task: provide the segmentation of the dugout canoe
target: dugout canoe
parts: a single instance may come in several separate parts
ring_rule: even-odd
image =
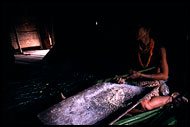
[[[149,88],[140,86],[136,86],[128,84],[121,84],[106,82],[102,83],[99,83],[81,92],[66,99],[39,113],[37,116],[42,123],[46,125],[86,125],[103,124],[108,124],[112,125],[114,123],[140,103],[141,100],[153,92],[156,88],[156,87]]]

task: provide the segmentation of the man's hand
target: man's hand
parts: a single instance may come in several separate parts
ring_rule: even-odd
[[[132,74],[130,76],[126,77],[126,79],[130,79],[128,78],[134,79],[142,77],[142,74],[141,73],[136,71],[132,71]]]
[[[125,79],[121,78],[117,78],[116,81],[121,84],[124,84],[125,83]]]

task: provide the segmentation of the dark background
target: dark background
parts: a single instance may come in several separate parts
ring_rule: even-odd
[[[38,25],[48,24],[50,21],[53,22],[55,39],[56,44],[50,53],[46,56],[49,64],[61,64],[66,67],[70,71],[77,71],[92,72],[97,71],[104,72],[125,73],[130,68],[129,64],[131,59],[133,58],[132,54],[135,37],[135,29],[138,24],[147,23],[152,25],[156,34],[157,38],[159,38],[160,42],[164,43],[167,49],[167,55],[170,72],[170,77],[175,81],[175,85],[185,88],[187,87],[187,78],[189,74],[188,69],[188,61],[189,63],[188,50],[189,46],[187,38],[189,35],[189,14],[188,3],[182,2],[124,2],[126,3],[118,2],[90,2],[33,2],[4,2],[2,7],[3,11],[3,25],[2,23],[3,31],[3,37],[7,37],[6,35],[9,31],[8,27],[13,17],[18,17],[23,15],[36,17],[38,20]],[[10,56],[9,52],[9,46],[6,41],[2,41],[3,49],[3,68],[5,74],[8,67],[7,62]],[[95,25],[97,21],[99,25]]]
[[[42,2],[3,2],[2,7],[2,24],[3,38],[1,42],[2,47],[1,54],[3,54],[2,61],[3,78],[2,89],[6,84],[9,70],[11,65],[7,64],[10,58],[10,47],[6,40],[7,34],[9,31],[9,25],[13,17],[17,17],[25,15],[36,17],[39,25],[46,23],[53,22],[55,39],[55,45],[44,59],[45,59],[48,65],[55,65],[64,66],[68,72],[96,72],[120,74],[128,72],[130,60],[133,59],[133,55],[132,55],[135,37],[135,29],[138,24],[145,23],[151,24],[160,42],[164,43],[166,47],[169,67],[169,86],[175,90],[185,93],[188,93],[189,64],[189,45],[188,41],[189,33],[189,7],[188,3],[182,2],[124,2],[126,3],[118,2]]]
[[[188,25],[189,27],[188,15],[189,17],[188,8],[188,3],[182,2],[124,2],[126,3],[118,2],[90,2],[17,2],[5,2],[2,7],[3,11],[3,33],[9,32],[7,27],[11,21],[13,17],[17,17],[25,15],[29,17],[32,16],[38,18],[37,22],[39,26],[45,24],[52,23],[53,21],[55,40],[56,44],[52,50],[47,56],[47,60],[49,64],[61,64],[71,69],[67,71],[85,71],[89,72],[94,71],[109,72],[127,72],[129,63],[132,58],[132,54],[135,37],[135,29],[138,24],[147,23],[152,25],[156,35],[160,42],[164,43],[167,49],[167,55],[171,78],[174,73],[181,84],[184,84],[188,74],[187,67],[188,69],[188,47],[187,38],[189,32]],[[4,61],[5,65],[9,55],[6,49],[8,44],[4,40],[3,44],[5,48],[3,48]],[[95,25],[97,21],[99,25]]]

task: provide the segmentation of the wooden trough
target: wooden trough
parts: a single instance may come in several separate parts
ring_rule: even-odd
[[[107,82],[103,83],[99,83],[85,90],[58,103],[49,108],[44,111],[40,112],[37,116],[42,123],[46,125],[86,125],[103,124],[108,124],[112,125],[114,123],[140,103],[141,100],[152,92],[157,88],[154,87],[150,88],[125,84],[119,84]]]

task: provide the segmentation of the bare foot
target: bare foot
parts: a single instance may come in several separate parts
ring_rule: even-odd
[[[172,93],[171,97],[174,99],[181,94],[177,93],[179,92],[175,92],[173,93]]]
[[[188,99],[186,97],[182,96],[177,92],[175,92],[170,96],[174,99],[171,100],[183,101],[182,100],[187,103],[188,103]]]
[[[61,91],[61,97],[64,101],[66,98]]]

